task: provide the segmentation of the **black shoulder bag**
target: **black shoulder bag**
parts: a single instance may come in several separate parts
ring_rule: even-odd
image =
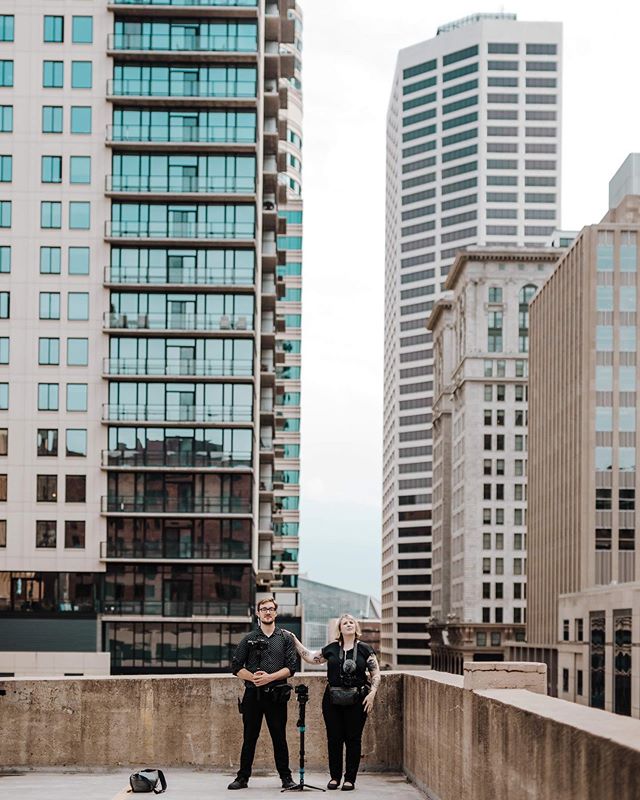
[[[167,787],[167,783],[164,774],[161,770],[144,769],[130,775],[130,793],[147,793],[152,792],[158,794],[163,793]]]

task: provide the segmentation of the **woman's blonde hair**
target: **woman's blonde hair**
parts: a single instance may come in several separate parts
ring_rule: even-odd
[[[338,641],[342,644],[343,642],[343,636],[341,630],[341,625],[342,621],[346,618],[352,619],[355,623],[355,639],[357,640],[361,638],[361,629],[360,625],[358,621],[352,614],[348,613],[343,613],[337,620],[335,624],[334,635],[334,639]]]

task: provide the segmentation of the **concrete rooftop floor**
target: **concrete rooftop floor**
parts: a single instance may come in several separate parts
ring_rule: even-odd
[[[122,791],[127,788],[130,770],[72,771],[74,770],[3,772],[0,768],[0,797],[4,800],[66,800],[78,798],[85,800],[118,800],[135,797]],[[251,779],[248,789],[227,793],[226,787],[235,774],[169,768],[165,771],[168,787],[163,797],[179,800],[211,800],[225,796],[239,800],[265,800],[283,797],[277,775],[269,777],[256,776]],[[424,800],[424,795],[406,780],[405,775],[390,773],[362,773],[358,778],[356,789],[358,800]],[[308,773],[304,781],[317,786],[325,787],[329,777],[323,773]],[[298,773],[294,771],[294,780],[298,780]],[[320,793],[308,791],[307,796]],[[333,798],[337,796],[327,792]]]

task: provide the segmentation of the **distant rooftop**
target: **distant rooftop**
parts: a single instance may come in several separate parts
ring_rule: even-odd
[[[437,35],[470,25],[485,20],[506,20],[517,21],[517,15],[512,13],[497,12],[495,13],[477,13],[440,26],[437,31]]]

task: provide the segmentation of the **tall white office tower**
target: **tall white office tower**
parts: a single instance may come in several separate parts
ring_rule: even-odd
[[[301,10],[293,0],[0,0],[0,673],[17,675],[227,671],[236,642],[251,628],[256,596],[273,591],[287,625],[300,626],[297,582],[300,406],[301,190]]]
[[[561,61],[561,23],[519,22],[513,14],[478,14],[441,27],[435,38],[399,51],[387,116],[384,415],[383,428],[382,609],[381,661],[394,667],[429,666],[430,660],[425,625],[431,614],[431,567],[432,463],[431,408],[433,395],[431,335],[425,329],[425,321],[439,296],[456,252],[470,244],[542,246],[559,224],[560,190]]]

